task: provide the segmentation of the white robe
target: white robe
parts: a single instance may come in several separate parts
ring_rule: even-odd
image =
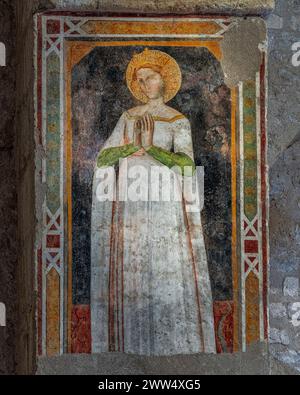
[[[97,197],[97,190],[100,180],[95,166],[93,193],[91,231],[91,304],[92,352],[96,353],[112,351],[149,355],[189,354],[203,352],[216,353],[212,297],[200,212],[188,212],[186,202],[173,201],[120,201],[118,188],[116,188],[116,202],[100,202]],[[185,117],[170,119],[155,120],[154,144],[169,151],[182,152],[194,159],[190,123]],[[133,141],[133,119],[126,111],[120,118],[114,130],[102,149],[119,146]],[[141,165],[150,171],[151,166],[162,166],[168,168],[146,153],[141,156],[132,155],[120,161],[118,179],[134,165]],[[145,180],[145,186],[150,185],[150,178]]]

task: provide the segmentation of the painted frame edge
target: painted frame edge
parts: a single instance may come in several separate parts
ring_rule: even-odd
[[[38,80],[37,75],[38,69],[37,58],[39,42],[39,36],[37,27],[38,23],[38,19],[40,16],[49,15],[46,13],[42,13],[34,15],[35,27],[35,55],[34,59],[35,71],[34,92],[35,116],[34,118],[35,122],[35,145],[36,153],[35,157],[36,167],[36,186],[38,190],[38,185],[37,180],[40,175],[39,172],[40,171],[38,163],[40,159],[37,155],[38,150],[39,146],[38,141],[39,136],[38,135],[39,130],[38,125],[38,119],[39,115],[38,110],[39,105],[37,92],[38,88]],[[268,211],[269,207],[268,190],[268,168],[266,163],[267,159],[267,106],[266,108],[267,100],[267,51],[265,50],[261,52],[264,53],[265,59],[264,67],[265,77],[265,89],[264,93],[265,107],[265,115],[264,119],[266,131],[265,129],[266,134],[265,139],[266,139],[264,155],[265,165],[265,169],[264,176],[266,180],[266,199],[264,203],[266,204],[266,227],[267,249],[267,286],[269,289],[269,248],[268,225]],[[38,265],[38,254],[37,243],[40,238],[41,232],[39,228],[39,223],[37,223],[37,228],[36,232],[35,245],[36,265]],[[36,292],[38,289],[38,284],[39,280],[38,275],[38,271],[36,271],[36,276],[35,280],[36,286]],[[38,205],[39,200],[36,198],[36,214],[39,210]],[[36,320],[37,330],[39,324],[38,320],[37,311],[36,312]],[[267,309],[267,324],[269,320]],[[267,307],[268,305],[268,291],[267,293]],[[186,15],[182,17],[189,18]],[[176,15],[177,18],[181,16]],[[197,17],[202,17],[198,15]],[[92,14],[95,16],[95,13]],[[57,13],[54,15],[58,15]],[[145,16],[149,16],[148,14]],[[171,16],[174,17],[175,15]]]

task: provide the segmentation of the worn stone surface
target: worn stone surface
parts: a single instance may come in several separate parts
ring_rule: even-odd
[[[300,306],[298,293],[299,281],[299,242],[298,238],[299,214],[299,158],[300,142],[295,142],[281,154],[271,169],[270,174],[270,252],[271,256],[270,265],[270,279],[271,291],[270,296],[271,306],[275,303],[281,303],[288,307],[289,305],[289,317],[279,316],[271,312],[270,316],[271,334],[279,330],[285,329],[286,335],[290,340],[289,343],[283,339],[278,339],[271,345],[270,349],[273,354],[283,362],[291,364],[299,369],[300,365],[299,342],[300,330],[299,321]]]
[[[252,14],[257,15],[263,15],[268,13],[274,8],[274,0],[243,0],[239,1],[233,0],[221,0],[217,1],[205,0],[187,0],[183,1],[179,0],[119,0],[112,2],[109,0],[35,0],[34,3],[36,11],[50,8],[67,9],[74,9],[95,10],[120,12],[124,11],[129,12],[135,12],[139,11],[151,13],[165,13],[169,12],[185,14],[190,13],[214,13],[218,14],[227,13],[242,15],[248,15]]]
[[[284,281],[283,290],[283,295],[292,298],[298,298],[299,294],[299,278],[295,277],[286,277]]]
[[[269,137],[270,221],[270,300],[271,304],[270,317],[271,334],[285,332],[287,338],[280,338],[277,342],[270,344],[270,351],[277,359],[296,368],[300,371],[300,310],[299,289],[300,267],[300,213],[299,209],[300,205],[300,166],[299,162],[300,142],[300,119],[299,115],[300,95],[300,68],[293,66],[291,59],[293,54],[292,47],[293,43],[299,42],[299,25],[295,21],[300,19],[300,2],[296,0],[276,1],[276,8],[268,23],[269,33],[269,95],[268,122]],[[284,311],[283,307],[278,308],[278,302],[287,309],[287,316],[280,313]]]
[[[279,330],[275,328],[271,328],[269,337],[270,343],[277,343],[285,345],[288,345],[289,343],[289,338],[286,330]]]
[[[215,355],[200,354],[165,357],[144,357],[120,353],[113,353],[95,354],[90,356],[86,355],[65,355],[61,357],[47,358],[39,358],[37,375],[41,375],[48,374],[53,375],[60,374],[79,375],[77,374],[85,375],[89,374],[94,375],[113,375],[117,374],[122,375],[136,374],[159,375],[175,374],[192,375],[270,375],[274,374],[278,375],[295,374],[295,371],[284,366],[272,359],[268,359],[268,351],[265,344],[258,344],[252,346],[250,350],[246,353],[242,353]]]
[[[269,306],[270,315],[275,318],[281,318],[286,317],[287,313],[287,309],[285,305],[286,304],[280,303],[271,303]]]
[[[266,36],[266,26],[264,20],[259,18],[247,18],[249,19],[241,20],[226,33],[221,43],[221,45],[223,56],[221,62],[225,77],[226,85],[232,88],[237,85],[239,81],[246,81],[251,79],[255,79],[255,75],[261,63],[261,57],[262,55],[259,46],[264,45]]]
[[[300,125],[299,111],[300,93],[299,89],[300,83],[300,75],[299,68],[292,65],[292,45],[299,41],[299,24],[293,23],[295,19],[299,21],[300,17],[300,4],[298,0],[277,0],[274,12],[268,19],[268,26],[269,64],[268,74],[269,78],[269,98],[268,119],[269,141],[269,166],[272,167],[278,157],[291,143],[295,142],[299,139]]]

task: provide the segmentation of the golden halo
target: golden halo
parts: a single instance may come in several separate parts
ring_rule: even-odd
[[[133,56],[127,68],[126,75],[127,86],[135,98],[144,103],[148,102],[148,97],[142,92],[139,84],[135,77],[135,72],[142,67],[152,67],[160,72],[164,81],[165,90],[164,91],[164,101],[165,103],[171,100],[177,93],[181,87],[182,77],[180,68],[174,58],[164,52],[157,50],[149,50],[147,47],[144,51]]]

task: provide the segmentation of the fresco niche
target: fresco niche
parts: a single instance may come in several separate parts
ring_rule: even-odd
[[[45,192],[42,244],[37,248],[39,353],[50,355],[67,352],[79,353],[122,352],[146,355],[160,355],[231,352],[246,348],[251,342],[265,339],[267,335],[266,288],[265,189],[265,169],[259,165],[265,152],[263,135],[265,131],[264,56],[255,80],[242,81],[234,88],[226,86],[220,60],[222,56],[220,42],[236,18],[207,19],[203,17],[184,21],[178,18],[170,24],[168,20],[122,17],[116,22],[113,17],[94,17],[59,14],[55,16],[45,14],[37,17],[38,34],[37,81],[37,129],[45,154],[42,178],[47,187]],[[193,191],[186,192],[184,181],[197,188],[195,202],[189,200]],[[161,199],[168,183],[171,179],[171,200]],[[102,199],[100,191],[106,196],[109,190],[113,199]],[[156,187],[159,198],[149,196]],[[135,199],[128,198],[129,190],[135,193]]]
[[[174,97],[167,103],[173,110],[160,109],[165,118],[170,118],[183,113],[190,123],[192,141],[186,152],[192,147],[196,165],[205,166],[205,208],[203,212],[203,235],[197,237],[205,236],[207,252],[201,259],[208,262],[214,300],[232,300],[231,249],[231,202],[230,125],[230,90],[224,85],[223,74],[219,63],[207,48],[189,48],[147,47],[150,55],[144,55],[141,62],[150,64],[151,51],[159,51],[170,56],[175,60],[182,73],[182,83]],[[136,47],[127,48],[96,48],[77,65],[72,69],[73,152],[72,192],[73,208],[73,304],[90,304],[92,291],[90,283],[98,288],[106,285],[97,279],[91,280],[91,263],[92,255],[96,267],[104,258],[94,252],[102,250],[98,240],[97,227],[91,230],[92,216],[92,187],[95,164],[100,151],[111,134],[123,113],[141,104],[128,89],[126,82],[126,68],[136,53],[143,53],[144,47]],[[158,286],[167,287],[169,279],[165,282],[154,279],[151,285],[154,289],[154,294],[146,294],[144,303],[149,306],[135,307],[133,311],[127,311],[129,328],[136,328],[144,339],[132,333],[138,345],[132,345],[131,352],[138,352],[141,346],[139,342],[144,342],[145,352],[151,352],[151,346],[145,341],[147,331],[154,337],[154,332],[164,331],[169,339],[163,341],[163,345],[156,345],[167,352],[172,350],[172,341],[175,353],[201,350],[196,339],[192,341],[190,346],[182,349],[178,340],[178,349],[176,349],[176,339],[170,340],[170,329],[176,330],[175,321],[179,321],[185,334],[187,328],[182,325],[183,317],[175,315],[172,311],[181,302],[174,297],[174,304],[169,302],[170,318],[163,329],[157,329],[155,321],[152,328],[146,326],[146,317],[149,316],[150,302],[155,296]],[[162,260],[168,266],[175,265],[174,256],[170,250],[181,248],[188,250],[187,245],[178,247],[179,242],[173,233],[166,237],[166,228],[161,235],[162,220],[166,209],[163,204],[155,209],[158,219],[152,218],[152,231],[159,235],[158,246],[149,243],[150,234],[144,238],[148,246],[135,244],[123,247],[145,256],[143,257],[128,255],[128,262],[123,262],[124,266],[132,264],[134,258],[143,271],[139,276],[150,276],[144,266],[158,265],[159,269],[152,268],[152,275],[162,276],[169,271],[163,268]],[[142,231],[139,227],[140,219],[136,212],[138,204],[132,206],[133,213],[128,214],[133,222],[133,216],[137,216],[136,223],[129,222],[137,230],[134,236],[138,238]],[[174,133],[179,134],[185,118],[180,119],[171,123]],[[190,289],[195,285],[180,277],[178,273],[174,278],[175,283],[183,284]],[[198,321],[197,312],[187,301],[181,301],[182,306],[191,309],[190,313]],[[170,128],[170,122],[154,121],[164,134],[164,127]],[[181,264],[192,269],[192,263],[187,258]],[[161,305],[161,314],[167,315],[167,308]],[[143,216],[149,217],[148,210],[142,207]],[[104,339],[105,324],[104,330],[96,334]],[[146,281],[137,277],[136,282],[140,281],[146,286]],[[94,322],[100,331],[102,322]],[[146,250],[149,245],[158,252]],[[182,152],[185,148],[179,144],[178,150]],[[212,317],[210,332],[214,332]],[[172,284],[175,294],[180,291]],[[148,260],[150,255],[154,255],[153,262]],[[169,261],[165,261],[166,254],[171,257]],[[193,304],[196,298],[189,294]],[[92,231],[96,232],[96,236],[90,237]],[[181,273],[183,269],[179,265],[177,270]],[[199,277],[204,278],[206,274],[199,273]],[[135,299],[134,304],[139,306],[139,301]],[[174,215],[169,208],[168,212],[170,216]],[[159,247],[164,236],[164,245]],[[183,217],[179,217],[176,221],[183,221]],[[157,315],[157,321],[164,317]],[[158,62],[154,56],[152,63]],[[141,299],[142,295],[136,294],[137,298]],[[121,145],[121,141],[116,142],[117,146]],[[101,275],[107,281],[105,273]]]

